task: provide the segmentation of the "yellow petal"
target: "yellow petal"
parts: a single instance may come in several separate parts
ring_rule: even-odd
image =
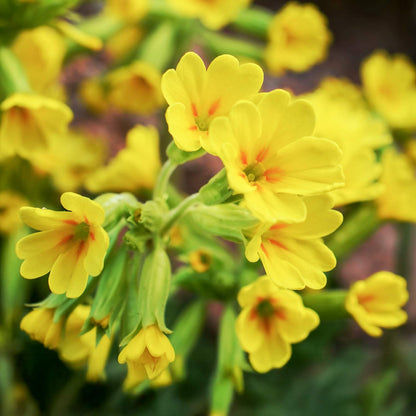
[[[70,211],[72,211],[81,216],[84,220],[94,224],[102,224],[105,217],[105,213],[103,208],[96,202],[86,197],[77,194],[72,192],[67,192],[61,195],[61,203],[64,208]]]

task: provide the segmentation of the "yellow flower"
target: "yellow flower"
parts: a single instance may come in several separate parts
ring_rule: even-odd
[[[46,347],[52,349],[57,348],[61,340],[62,328],[62,321],[54,322],[53,320],[55,309],[45,308],[37,308],[27,314],[22,320],[20,324],[20,328],[27,333],[32,339],[42,343]]]
[[[416,128],[416,68],[405,55],[395,55],[391,57],[384,51],[376,51],[363,62],[361,68],[361,75],[365,94],[372,105],[388,122],[394,128],[412,129]]]
[[[168,2],[172,7],[175,10],[182,15],[194,18],[199,18],[204,25],[209,28],[215,30],[220,28],[233,21],[241,10],[248,7],[252,0],[190,0],[186,1],[178,0],[168,0]]]
[[[416,222],[416,179],[411,161],[405,154],[399,153],[392,147],[385,150],[382,155],[382,161],[383,171],[380,180],[384,187],[384,191],[376,201],[378,209],[378,216],[383,219],[391,219],[410,222]]]
[[[134,336],[119,354],[118,361],[122,364],[127,363],[128,369],[128,373],[124,385],[125,389],[130,389],[136,386],[146,379],[152,380],[156,378],[168,367],[169,363],[173,362],[175,358],[175,352],[169,340],[161,331],[157,325],[150,325],[141,329],[138,334]]]
[[[257,65],[250,63],[240,65],[237,59],[229,55],[222,55],[213,60],[207,70],[200,56],[192,52],[188,52],[181,59],[175,69],[168,70],[162,77],[162,92],[169,105],[166,114],[166,119],[169,127],[169,131],[178,147],[185,151],[197,151],[201,146],[212,154],[214,150],[210,145],[208,131],[211,121],[217,117],[228,114],[233,104],[239,100],[252,98],[259,90],[263,81],[263,70]]]
[[[400,308],[408,301],[408,293],[406,287],[406,279],[387,271],[381,271],[364,280],[354,283],[349,290],[345,303],[346,308],[363,330],[373,337],[377,337],[381,336],[383,332],[381,328],[395,328],[405,323],[407,319],[407,313]]]
[[[69,316],[66,322],[64,336],[58,348],[59,355],[62,360],[75,367],[79,367],[87,364],[87,373],[86,377],[88,381],[95,382],[105,377],[104,369],[109,355],[111,344],[110,338],[105,333],[98,343],[96,341],[97,327],[82,335],[80,335],[82,327],[88,317],[90,310],[90,306],[79,305]]]
[[[64,104],[56,100],[35,94],[23,93],[15,93],[1,103],[0,108],[3,113],[0,128],[0,157],[9,156],[16,153],[22,157],[30,159],[35,152],[44,151],[55,138],[65,134],[68,124],[72,118],[72,111]]]
[[[263,276],[251,284],[242,288],[238,295],[238,301],[242,309],[236,323],[237,334],[243,349],[249,353],[250,363],[257,372],[263,373],[275,368],[279,368],[286,364],[291,355],[291,344],[303,341],[319,324],[319,316],[311,309],[304,307],[300,296],[294,292],[279,288],[270,281],[267,277]]]
[[[0,191],[0,233],[7,234],[11,233],[19,228],[22,224],[19,215],[19,209],[23,206],[27,204],[26,200],[18,194],[12,191]]]
[[[110,16],[128,23],[133,23],[138,21],[145,17],[148,12],[149,8],[149,0],[106,0],[104,9],[104,13],[110,15]]]
[[[333,232],[342,222],[342,215],[338,212],[330,209],[333,204],[332,199],[327,195],[305,197],[305,202],[307,209],[307,217],[303,222],[292,224],[281,222],[273,224],[266,224],[259,226],[246,247],[246,256],[249,261],[254,262],[260,258],[267,274],[275,284],[285,288],[299,290],[306,286],[313,289],[322,289],[326,283],[326,277],[323,271],[328,271],[334,268],[336,264],[335,257],[329,248],[325,246],[321,238]]]
[[[392,139],[386,123],[381,119],[376,117],[369,111],[359,88],[347,80],[328,78],[322,82],[317,90],[304,96],[304,98],[310,101],[316,113],[317,120],[315,134],[335,141],[343,152],[342,165],[345,177],[345,186],[331,192],[336,206],[354,202],[373,199],[381,193],[382,187],[377,181],[381,173],[381,166],[378,162],[375,150],[380,147],[391,143]]]
[[[115,70],[107,76],[108,86],[109,90],[108,97],[109,102],[117,108],[123,111],[147,115],[152,113],[161,107],[163,102],[160,86],[161,74],[157,68],[146,62],[142,61],[136,61],[129,65]]]
[[[108,165],[99,169],[88,178],[86,182],[86,186],[91,192],[112,191],[136,191],[141,188],[152,189],[155,183],[160,168],[159,139],[157,130],[151,126],[146,127],[138,125],[128,132],[127,139],[127,146],[123,149],[112,159]]]
[[[84,80],[80,85],[79,94],[84,104],[91,112],[96,114],[100,114],[104,112],[108,109],[109,104],[106,95],[105,88],[102,81],[98,78],[91,77]]]
[[[143,31],[138,27],[134,25],[130,25],[123,28],[106,41],[105,48],[107,54],[113,59],[119,60],[126,56],[130,52],[136,47],[142,39],[144,35]]]
[[[34,29],[22,31],[13,43],[12,49],[24,67],[27,76],[32,88],[37,91],[44,92],[45,88],[57,80],[61,69],[66,50],[65,42],[62,36],[55,30],[47,26],[41,26]]]
[[[254,215],[265,221],[273,222],[280,221],[302,221],[306,214],[305,205],[300,195],[311,195],[329,191],[344,184],[341,166],[341,151],[335,143],[329,140],[312,136],[315,122],[314,112],[309,103],[303,100],[292,101],[289,93],[281,89],[261,95],[257,106],[251,102],[241,101],[233,106],[228,117],[219,117],[213,120],[210,127],[210,135],[211,145],[216,147],[217,151],[225,166],[229,184],[236,194],[243,194],[246,206]]]
[[[74,25],[65,20],[60,19],[54,22],[56,28],[60,30],[65,36],[83,47],[90,49],[94,51],[98,51],[102,49],[103,45],[102,40],[98,37],[84,32]]]
[[[212,261],[212,257],[210,253],[208,251],[201,249],[193,251],[189,254],[189,262],[191,266],[195,271],[199,273],[203,273],[208,270],[210,269]]]
[[[328,47],[332,39],[331,34],[327,27],[327,19],[313,4],[299,4],[295,2],[291,2],[276,14],[269,27],[269,41],[265,51],[265,60],[268,67],[271,72],[277,75],[281,74],[286,70],[291,70],[297,72],[302,72],[307,70],[312,66],[323,61],[326,58]]]
[[[62,192],[69,191],[75,191],[80,188],[88,177],[104,162],[105,152],[104,142],[96,140],[80,132],[75,131],[71,131],[67,134],[52,142],[48,151],[39,154],[33,157],[31,161],[38,171],[50,173],[52,177],[55,187]]]
[[[31,227],[42,232],[32,234],[21,239],[16,246],[16,252],[19,258],[24,259],[20,270],[23,277],[30,279],[41,277],[50,271],[49,280],[49,286],[52,292],[57,294],[66,293],[67,297],[72,298],[79,297],[83,292],[87,283],[88,275],[96,276],[101,273],[103,267],[104,259],[109,243],[108,235],[101,226],[105,215],[103,208],[97,203],[87,198],[68,191],[61,196],[61,203],[63,207],[70,211],[58,212],[47,209],[24,207],[20,210],[22,221]]]

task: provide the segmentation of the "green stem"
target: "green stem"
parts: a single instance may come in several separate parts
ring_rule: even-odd
[[[273,14],[269,10],[261,8],[252,7],[242,10],[232,24],[235,28],[242,31],[242,32],[257,36],[262,38],[266,38],[267,36],[269,26],[273,18]]]
[[[193,194],[189,196],[180,203],[173,209],[169,213],[164,223],[161,227],[160,235],[164,235],[192,205],[199,201],[200,196],[197,192],[197,194]]]
[[[264,45],[245,41],[246,40],[231,37],[227,35],[206,30],[201,33],[203,41],[206,47],[216,54],[221,54],[228,53],[233,55],[246,57],[258,61],[263,61],[264,52],[263,54]]]
[[[347,216],[340,228],[332,235],[327,239],[326,243],[338,260],[342,259],[352,252],[356,248],[378,229],[381,224],[381,222],[377,215],[376,207],[370,203],[368,204],[364,204]]]
[[[163,198],[166,192],[169,180],[172,174],[178,165],[174,163],[169,159],[164,163],[159,174],[157,182],[153,192],[153,199],[159,198],[159,197]]]
[[[336,290],[321,291],[317,293],[309,293],[301,296],[305,306],[310,308],[317,312],[323,320],[343,319],[349,316],[345,308],[345,299],[347,295],[347,291],[342,289]]]

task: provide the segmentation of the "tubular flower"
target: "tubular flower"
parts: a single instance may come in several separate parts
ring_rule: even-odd
[[[208,1],[204,0],[189,0],[185,2],[181,0],[168,0],[168,3],[179,13],[183,15],[195,18],[199,18],[204,25],[209,28],[215,30],[219,29],[232,21],[242,9],[246,8],[251,2],[251,0],[212,0]]]
[[[336,264],[335,257],[329,248],[325,246],[321,238],[333,232],[342,222],[342,214],[330,209],[333,204],[332,199],[326,195],[304,198],[307,209],[307,216],[303,222],[292,224],[281,222],[259,226],[246,247],[246,256],[249,261],[254,262],[260,258],[267,274],[278,286],[295,290],[302,289],[306,286],[313,289],[322,289],[326,283],[326,277],[323,271],[328,271],[334,268]]]
[[[161,74],[157,68],[146,62],[140,61],[136,61],[128,66],[117,69],[107,76],[108,86],[109,91],[108,96],[109,102],[117,108],[123,111],[147,115],[162,107],[163,99],[160,89],[160,84]]]
[[[239,100],[252,98],[259,90],[263,81],[263,70],[257,65],[250,63],[240,65],[235,57],[228,55],[222,55],[213,60],[207,70],[200,56],[190,51],[182,57],[177,66],[176,70],[170,69],[162,77],[162,92],[169,105],[166,114],[166,119],[169,127],[169,131],[178,147],[185,151],[197,151],[201,146],[210,153],[216,154],[210,143],[208,130],[212,120],[219,116],[228,114],[233,104]]]
[[[105,333],[101,338],[97,344],[97,327],[82,335],[81,334],[82,327],[89,315],[90,307],[83,305],[79,305],[69,316],[66,322],[64,336],[59,346],[58,352],[61,359],[74,367],[84,366],[87,362],[87,373],[86,377],[88,381],[95,382],[105,377],[104,369],[109,355],[111,344],[110,338]]]
[[[58,79],[61,68],[66,51],[66,46],[64,38],[58,32],[52,28],[47,26],[41,26],[34,29],[21,32],[14,42],[12,48],[19,60],[24,66],[25,72],[33,89],[40,92],[45,92],[45,89]]]
[[[291,355],[291,344],[303,341],[319,324],[319,316],[311,309],[304,307],[301,296],[292,291],[278,288],[264,275],[251,284],[242,288],[238,295],[238,301],[242,309],[236,323],[236,331],[242,347],[249,355],[250,363],[256,371],[263,373],[275,368],[279,368],[286,364]]]
[[[42,232],[23,237],[16,245],[16,252],[19,258],[24,259],[20,271],[23,277],[30,279],[38,278],[49,272],[49,286],[52,292],[58,294],[66,293],[68,298],[76,298],[82,294],[87,284],[88,275],[96,276],[101,273],[103,267],[104,259],[109,243],[108,235],[101,226],[105,216],[103,208],[97,202],[68,191],[61,196],[61,203],[68,211],[60,212],[23,206],[20,211],[22,221],[31,227]]]
[[[406,280],[403,278],[390,272],[384,271],[375,274],[364,280],[354,283],[351,287],[347,295],[345,302],[345,306],[347,310],[354,318],[361,328],[371,336],[376,337],[381,336],[383,332],[381,328],[395,328],[405,323],[407,319],[407,313],[400,308],[408,301],[408,293],[406,287]]]
[[[127,136],[127,146],[123,149],[112,159],[108,165],[97,170],[86,180],[86,186],[91,192],[112,191],[136,191],[140,188],[152,189],[154,187],[159,170],[161,165],[159,151],[159,139],[157,130],[153,127],[137,126],[130,130]]]
[[[234,105],[228,117],[219,117],[212,121],[210,129],[210,138],[225,166],[229,184],[236,194],[243,194],[246,206],[257,217],[267,222],[286,221],[291,222],[304,220],[306,213],[306,208],[301,195],[311,195],[329,191],[343,184],[343,175],[340,163],[342,154],[338,146],[332,141],[312,136],[315,120],[313,109],[308,102],[301,100],[291,101],[290,94],[282,90],[277,90],[261,95],[257,106],[251,102],[242,101]]]
[[[391,143],[392,139],[386,123],[381,119],[375,116],[370,112],[358,87],[346,80],[342,79],[328,78],[322,82],[318,89],[304,96],[312,104],[316,114],[317,122],[315,134],[335,141],[343,151],[342,164],[345,177],[345,186],[335,190],[331,193],[337,206],[359,201],[374,199],[382,192],[382,185],[377,181],[381,173],[381,165],[377,160],[376,149]]]
[[[291,2],[275,15],[269,27],[269,42],[265,51],[265,61],[270,71],[277,75],[281,74],[287,70],[291,70],[297,72],[302,72],[307,70],[314,65],[321,62],[326,58],[328,47],[332,39],[331,34],[327,27],[327,19],[313,4],[306,4],[302,5],[295,2]]]
[[[406,155],[398,152],[392,147],[385,150],[382,155],[382,165],[383,169],[380,181],[384,186],[384,191],[376,201],[378,212],[378,216],[383,219],[393,219],[408,222],[416,222],[416,179],[411,161]]]
[[[9,234],[13,232],[19,228],[22,224],[19,215],[19,209],[28,203],[23,197],[16,193],[12,191],[0,191],[0,234]]]
[[[10,156],[16,153],[22,157],[30,159],[34,152],[44,151],[55,138],[65,134],[68,124],[72,118],[72,112],[66,105],[56,100],[39,95],[26,93],[15,93],[1,103],[0,108],[3,113],[0,128],[0,158],[6,156]]]
[[[416,128],[416,68],[405,55],[396,55],[391,57],[384,51],[376,51],[362,63],[361,70],[361,75],[364,91],[369,101],[374,107],[388,122],[392,127],[397,128],[412,129]]]
[[[106,0],[104,9],[104,13],[109,15],[114,18],[118,19],[127,23],[134,23],[140,20],[145,17],[148,12],[149,8],[149,0]]]
[[[62,330],[63,326],[61,321],[55,323],[53,319],[55,310],[50,308],[38,308],[28,313],[22,320],[19,327],[28,334],[32,339],[42,343],[46,347],[52,349],[57,348],[61,340]]]
[[[175,358],[175,352],[168,338],[161,331],[157,325],[150,325],[141,329],[139,333],[131,339],[125,348],[119,353],[118,361],[122,364],[127,363],[128,369],[128,373],[124,385],[127,390],[136,386],[147,379],[153,380],[161,374]]]

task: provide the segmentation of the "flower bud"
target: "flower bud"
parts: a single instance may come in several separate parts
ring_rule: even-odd
[[[225,169],[223,169],[218,173],[205,185],[201,188],[199,192],[202,202],[207,205],[212,205],[219,204],[223,202],[233,195],[233,190],[230,189],[228,184],[227,177]]]

